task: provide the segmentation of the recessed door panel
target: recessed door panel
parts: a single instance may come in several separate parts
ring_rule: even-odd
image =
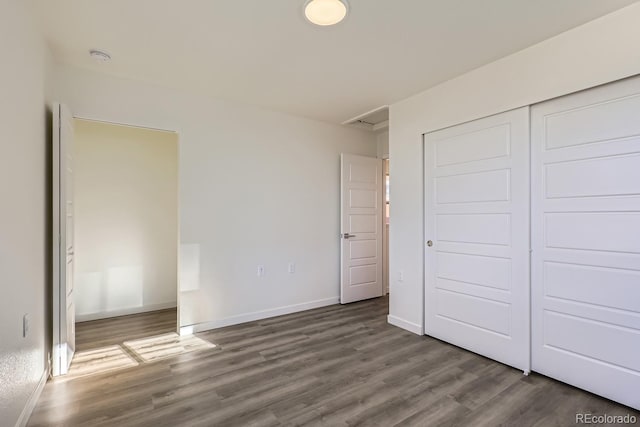
[[[352,260],[369,259],[375,260],[378,256],[377,249],[377,244],[376,240],[361,240],[357,241],[349,241],[350,257]]]
[[[638,153],[621,155],[553,163],[545,166],[546,198],[602,197],[625,195],[640,195],[640,182],[637,178]]]
[[[365,189],[349,189],[349,207],[354,208],[377,208],[377,197],[379,192],[373,190]]]
[[[437,177],[435,183],[436,200],[438,204],[507,201],[509,200],[510,192],[509,186],[510,182],[508,169],[502,169],[483,172],[479,172],[441,176]]]
[[[435,222],[435,234],[437,239],[441,241],[463,243],[470,243],[506,246],[510,244],[511,238],[511,234],[510,213],[441,213],[436,215]]]
[[[495,158],[508,157],[510,152],[510,129],[509,124],[500,124],[496,126],[472,130],[468,132],[449,134],[434,142],[434,160],[437,167],[443,166],[473,162]]]
[[[637,113],[640,109],[640,94],[635,94],[628,96],[622,96],[610,101],[598,102],[587,105],[563,107],[559,110],[541,117],[540,125],[544,127],[545,134],[543,143],[546,150],[551,150],[592,143],[610,141],[640,134],[640,123],[637,119]],[[586,91],[578,96],[583,98]],[[590,93],[594,93],[592,88]]]
[[[483,255],[476,255],[438,251],[436,257],[437,270],[436,274],[438,278],[473,284],[480,286],[495,288],[505,290],[510,290],[512,275],[510,259]]]
[[[510,336],[510,304],[488,298],[480,297],[464,293],[460,293],[442,289],[438,289],[436,294],[437,296],[437,315],[451,321],[465,324],[479,332],[486,332],[498,334],[508,337]]]
[[[347,231],[350,233],[376,233],[378,229],[379,224],[377,222],[379,218],[374,214],[353,214],[349,216],[349,227]]]

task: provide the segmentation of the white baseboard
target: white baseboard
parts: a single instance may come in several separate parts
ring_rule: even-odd
[[[388,315],[387,318],[388,323],[418,335],[424,335],[424,333],[422,325],[416,324],[400,318],[392,315]]]
[[[24,427],[26,426],[31,415],[37,404],[39,398],[45,386],[48,376],[48,370],[49,369],[45,368],[39,381],[35,389],[30,396],[17,421],[15,425],[17,427]]]
[[[76,314],[76,322],[83,322],[108,318],[136,314],[173,308],[177,307],[177,302],[169,302],[171,303],[154,304],[131,308],[94,313],[84,314]]]
[[[183,326],[180,329],[180,335],[189,335],[193,333],[200,332],[233,325],[259,320],[278,316],[322,307],[330,305],[338,304],[340,299],[337,295],[336,297],[313,301],[265,310],[238,315],[225,318],[213,321],[194,324],[195,325]]]

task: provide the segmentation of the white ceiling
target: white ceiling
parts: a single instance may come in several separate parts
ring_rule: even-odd
[[[303,0],[29,0],[58,61],[110,74],[171,87],[197,91],[221,98],[260,106],[326,121],[338,123],[385,104],[389,104],[634,2],[627,0],[349,0],[350,14],[344,22],[333,28],[314,27],[303,18]],[[90,48],[105,49],[114,59],[106,64],[96,63],[87,55]]]

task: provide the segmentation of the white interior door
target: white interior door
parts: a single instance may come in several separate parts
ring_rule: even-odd
[[[52,152],[53,168],[53,275],[53,375],[61,375],[67,373],[70,364],[75,350],[75,317],[74,292],[74,211],[73,188],[73,127],[72,116],[67,108],[61,104],[55,104],[53,111],[53,148]]]
[[[383,207],[382,160],[374,158],[345,154],[341,154],[341,304],[382,296],[383,292],[382,261]]]
[[[634,78],[549,101],[532,107],[532,339],[532,365],[534,370],[640,410],[640,78]]]
[[[529,258],[529,111],[526,107],[434,132],[425,135],[425,333],[528,372],[530,368]]]

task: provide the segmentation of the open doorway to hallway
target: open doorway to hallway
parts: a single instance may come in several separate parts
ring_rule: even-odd
[[[70,377],[137,365],[138,358],[124,341],[168,334],[177,337],[178,259],[178,135],[172,132],[74,118],[73,167],[74,224],[72,229],[74,244],[74,289],[76,351],[68,371]]]
[[[371,157],[348,155],[343,154],[341,158],[341,267],[340,300],[341,304],[388,295],[390,290],[389,269],[389,215],[390,211],[389,186],[389,106],[383,105],[346,121],[342,124],[356,128],[365,129],[374,133],[372,140],[376,145],[376,157]]]

